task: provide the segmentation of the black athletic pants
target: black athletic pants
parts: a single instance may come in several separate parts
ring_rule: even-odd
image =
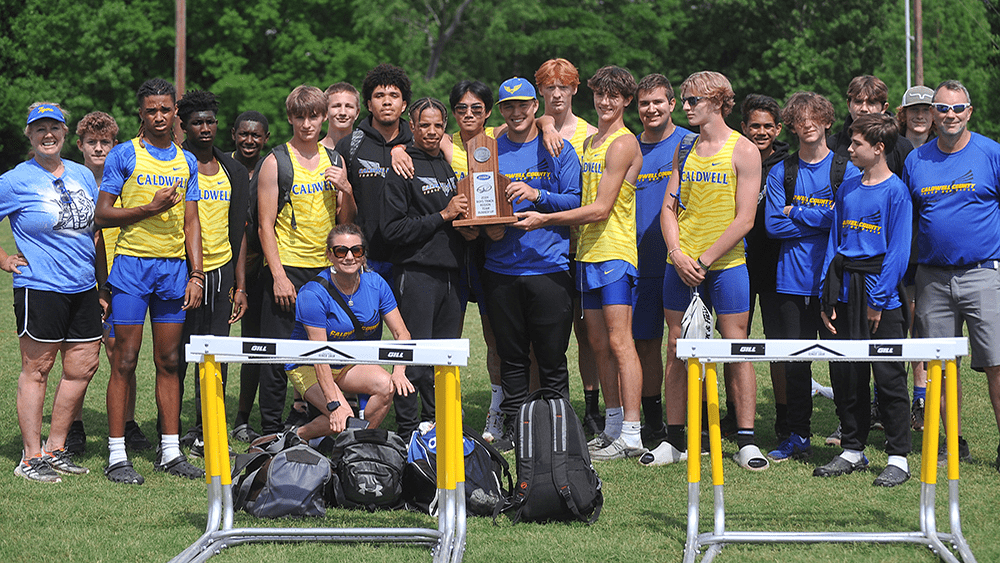
[[[446,270],[405,265],[394,268],[394,276],[398,308],[412,339],[451,339],[460,337],[462,314],[458,293],[459,270]],[[406,376],[417,392],[407,396],[395,395],[394,402],[399,435],[408,440],[410,435],[417,427],[421,420],[432,421],[435,417],[434,368],[429,366],[406,366]]]
[[[538,367],[540,388],[551,398],[558,396],[569,399],[567,362],[566,355],[573,323],[572,280],[568,272],[563,271],[551,274],[516,276],[504,275],[484,270],[483,279],[488,311],[501,363],[501,378],[504,395],[501,410],[512,422],[528,393],[530,374],[530,352],[533,345]]]
[[[287,379],[283,364],[261,365],[259,397],[259,408],[261,416],[262,434],[268,434],[283,431],[282,419],[287,390]],[[273,290],[274,278],[269,268],[265,266],[260,277],[263,290],[261,306],[261,337],[288,339],[294,327],[295,317],[295,309],[285,312],[275,303]],[[316,276],[324,268],[301,268],[284,266],[284,272],[297,291],[306,283]]]
[[[906,368],[905,362],[830,362],[830,372],[835,401],[842,428],[841,446],[846,449],[863,450],[866,444],[870,427],[871,410],[870,405],[870,375],[873,374],[879,395],[879,402],[886,439],[886,454],[891,455],[907,455],[911,450],[910,418]],[[870,340],[891,339],[905,338],[906,328],[901,307],[890,310],[884,310],[876,332],[871,335]],[[842,340],[849,333],[847,305],[840,302],[837,306],[837,319],[833,322]]]
[[[205,273],[202,306],[187,311],[183,328],[178,369],[180,389],[180,396],[183,400],[187,367],[184,346],[188,344],[192,335],[230,336],[229,319],[232,313],[232,303],[230,299],[230,291],[234,286],[234,264],[232,260],[219,268]],[[195,426],[200,428],[202,424],[200,381],[198,364],[194,366]],[[222,364],[221,368],[223,384],[227,381],[228,364]]]
[[[768,338],[814,340],[818,336],[823,339],[829,339],[834,337],[824,326],[820,317],[819,297],[777,293],[761,303],[761,311],[764,318],[770,317],[776,321],[771,324]],[[808,439],[811,435],[811,417],[813,406],[811,380],[811,362],[785,362],[787,410],[787,423],[789,431]]]

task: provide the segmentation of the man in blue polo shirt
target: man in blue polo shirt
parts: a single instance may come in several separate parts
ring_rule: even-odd
[[[530,365],[529,351],[533,348],[538,365],[540,387],[550,396],[558,395],[568,399],[568,372],[566,354],[572,327],[573,307],[571,294],[572,282],[569,273],[569,227],[554,226],[528,231],[498,226],[486,228],[492,231],[486,246],[486,258],[483,282],[501,364],[501,382],[504,394],[501,410],[506,419],[504,434],[495,445],[502,451],[513,449],[515,416],[528,392]],[[542,143],[534,121],[538,106],[534,87],[526,79],[514,77],[504,82],[499,89],[499,110],[507,125],[507,132],[497,139],[499,171],[513,181],[506,187],[506,196],[516,211],[554,212],[580,207],[580,163],[572,146],[566,140],[558,157],[552,157]],[[502,238],[496,230],[504,230]]]
[[[961,337],[963,322],[967,324],[971,348],[971,368],[986,373],[992,406],[1000,428],[1000,270],[1000,144],[967,129],[973,110],[968,90],[957,80],[947,80],[938,86],[933,97],[932,112],[939,136],[910,153],[904,164],[904,178],[912,196],[917,220],[916,316],[918,333],[925,337]],[[968,443],[961,436],[961,425],[959,421],[959,455],[962,460],[971,460]],[[999,446],[996,466],[1000,471],[1000,450]]]

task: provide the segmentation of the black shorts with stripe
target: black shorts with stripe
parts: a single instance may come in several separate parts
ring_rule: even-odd
[[[13,288],[14,308],[18,337],[27,336],[38,342],[88,342],[98,340],[103,336],[101,310],[98,299],[98,292],[96,287],[80,293],[70,294],[24,288]]]

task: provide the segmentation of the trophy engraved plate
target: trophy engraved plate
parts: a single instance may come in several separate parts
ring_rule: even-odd
[[[510,184],[510,180],[498,172],[497,142],[482,132],[466,143],[467,154],[473,156],[468,161],[469,173],[458,182],[458,193],[466,195],[469,201],[469,212],[453,222],[453,226],[471,226],[515,223],[517,219],[513,215],[512,204],[507,200],[505,189]]]

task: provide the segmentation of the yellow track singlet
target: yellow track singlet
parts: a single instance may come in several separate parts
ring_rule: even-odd
[[[219,171],[214,175],[207,175],[199,173],[199,186],[200,190],[199,213],[203,253],[203,270],[208,271],[215,270],[232,260],[233,254],[229,239],[229,210],[232,186],[226,173],[220,164]]]
[[[576,127],[574,133],[569,141],[577,153],[578,158],[582,158],[584,148],[583,146],[587,136],[587,132],[589,125],[584,119],[577,117]]]
[[[303,268],[321,268],[329,265],[325,255],[326,245],[326,238],[336,221],[336,189],[325,182],[324,175],[325,170],[332,165],[326,150],[322,144],[316,143],[321,161],[314,171],[306,169],[297,159],[290,143],[286,143],[293,167],[293,180],[290,195],[290,201],[278,214],[275,225],[277,244],[282,265]]]
[[[122,227],[117,243],[116,254],[160,258],[184,258],[186,254],[184,227],[185,201],[182,196],[182,202],[161,213]],[[156,191],[179,181],[183,183],[178,189],[182,195],[186,192],[190,169],[181,147],[175,144],[176,153],[171,161],[162,161],[155,158],[140,144],[138,139],[132,139],[136,162],[133,172],[124,183],[119,198],[124,208],[135,208],[151,202]]]
[[[637,255],[635,205],[635,186],[625,179],[608,218],[603,221],[584,225],[579,228],[579,236],[577,250],[577,262],[597,263],[612,260],[624,260],[637,268]],[[608,137],[600,147],[585,146],[582,161],[582,193],[581,206],[593,203],[596,199],[598,187],[605,166],[606,152],[614,140],[623,135],[633,135],[627,128],[622,127]]]
[[[679,212],[678,219],[681,250],[689,257],[698,258],[716,241],[735,218],[735,200],[737,180],[732,161],[735,146],[741,134],[734,130],[726,143],[714,156],[702,157],[697,154],[697,140],[684,164],[680,185],[680,202],[686,207]],[[742,238],[732,249],[711,264],[710,270],[722,270],[745,264],[745,252]]]
[[[460,131],[453,134],[452,139],[453,144],[451,165],[457,180],[460,180],[468,174],[468,156],[464,146]],[[489,137],[495,139],[495,127],[485,127],[485,134]]]

